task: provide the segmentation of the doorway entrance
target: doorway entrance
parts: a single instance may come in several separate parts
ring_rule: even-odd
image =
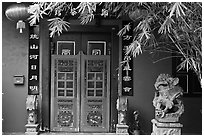
[[[71,34],[65,34],[59,37],[54,40],[56,45],[57,50],[55,55],[52,55],[51,70],[51,131],[79,132],[108,132],[109,130],[110,89],[110,58],[107,44],[108,46],[110,43],[110,39],[109,35],[88,33],[73,33]]]

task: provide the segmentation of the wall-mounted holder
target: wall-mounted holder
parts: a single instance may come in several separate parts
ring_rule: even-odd
[[[24,75],[14,75],[13,78],[13,83],[16,85],[24,85]]]

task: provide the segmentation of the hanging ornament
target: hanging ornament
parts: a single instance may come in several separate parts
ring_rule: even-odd
[[[25,29],[25,22],[24,22],[21,20],[20,19],[17,23],[16,29],[20,29],[20,33],[22,33],[22,29]]]
[[[28,6],[24,5],[26,4],[19,3],[15,3],[17,4],[14,4],[10,6],[6,9],[5,14],[8,19],[12,21],[17,21],[16,29],[20,29],[20,33],[22,33],[22,30],[25,29],[25,24],[24,20],[26,20],[29,16],[28,10]]]

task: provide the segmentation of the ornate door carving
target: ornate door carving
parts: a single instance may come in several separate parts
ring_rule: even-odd
[[[93,131],[97,132],[101,131],[104,132],[108,131],[109,125],[109,94],[109,85],[110,81],[109,78],[110,74],[109,67],[109,56],[102,55],[102,56],[89,55],[86,55],[82,56],[82,69],[81,74],[82,77],[81,82],[82,80],[81,87],[81,96],[82,94],[81,100],[82,104],[81,105],[81,131],[85,132],[88,131]]]
[[[105,55],[87,55],[80,54],[76,55],[52,55],[52,75],[51,106],[51,130],[54,131],[82,132],[108,132],[109,128],[109,93],[110,91],[109,86],[110,80],[109,76],[110,70],[110,61],[109,56]]]
[[[80,60],[79,56],[73,55],[68,56],[58,55],[54,55],[52,58],[52,79],[51,106],[51,130],[56,131],[79,131],[79,112],[80,95],[79,97],[80,85],[76,83],[80,83],[80,69],[79,64]]]

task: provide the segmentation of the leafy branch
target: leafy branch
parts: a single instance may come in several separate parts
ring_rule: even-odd
[[[68,31],[69,26],[70,28],[70,23],[61,19],[62,18],[57,17],[47,20],[50,22],[49,25],[49,30],[51,31],[50,36],[51,37],[53,37],[56,32],[59,36],[62,32],[62,30]]]
[[[104,18],[111,17],[115,17],[119,18],[123,16],[127,16],[134,22],[134,26],[127,25],[122,28],[117,34],[121,37],[124,35],[132,28],[134,32],[133,40],[129,47],[126,51],[126,54],[130,54],[134,57],[136,57],[144,52],[148,52],[151,54],[155,54],[160,52],[171,53],[175,53],[183,57],[182,63],[178,66],[178,70],[181,69],[192,69],[197,75],[200,81],[202,77],[202,12],[202,2],[38,2],[40,3],[35,3],[29,7],[29,12],[31,15],[29,19],[31,25],[36,23],[45,16],[51,17],[49,26],[50,33],[50,37],[54,37],[56,34],[59,35],[64,31],[68,31],[69,25],[68,19],[72,16],[78,17],[82,24],[86,24],[94,20],[95,16],[101,15]],[[168,56],[157,60],[159,61],[170,58],[170,56]]]

